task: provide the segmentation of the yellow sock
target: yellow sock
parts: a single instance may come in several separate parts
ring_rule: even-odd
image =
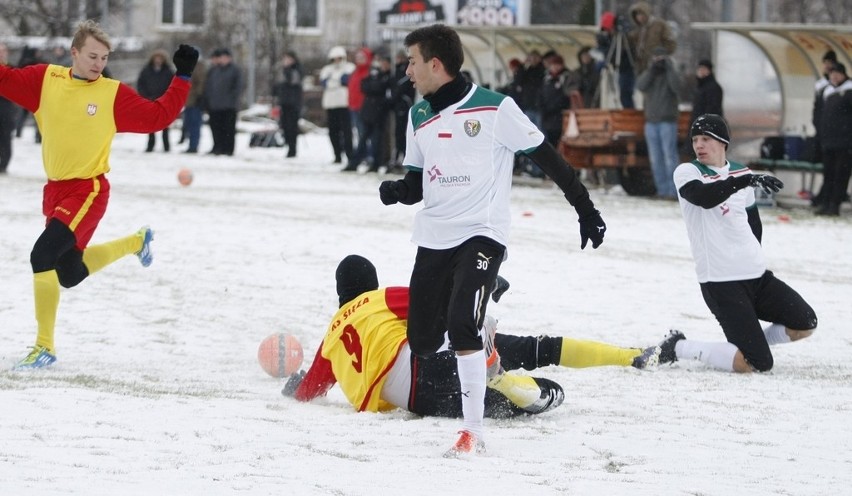
[[[541,398],[541,389],[532,377],[517,375],[509,373],[503,373],[492,378],[488,383],[488,387],[493,389],[501,393],[505,396],[513,403],[521,408],[526,408],[532,405]]]
[[[35,314],[38,330],[36,345],[46,347],[50,353],[54,353],[54,332],[60,294],[60,287],[57,274],[55,270],[50,270],[34,274],[34,290]]]
[[[562,338],[562,346],[559,365],[572,368],[580,368],[611,365],[630,366],[636,356],[640,355],[643,350],[634,348],[623,348],[599,342],[566,338]]]
[[[135,253],[142,249],[142,239],[137,233],[129,236],[105,243],[87,247],[83,253],[83,261],[91,275],[110,264],[127,255]]]

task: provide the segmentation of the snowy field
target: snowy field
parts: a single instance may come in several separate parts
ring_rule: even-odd
[[[376,192],[382,176],[338,173],[325,135],[301,136],[299,157],[285,161],[283,148],[249,149],[247,135],[239,136],[236,157],[219,157],[160,152],[144,153],[145,135],[121,135],[114,142],[111,203],[93,244],[128,234],[149,223],[155,230],[155,264],[144,270],[135,257],[126,257],[62,296],[56,333],[59,362],[49,370],[21,373],[7,371],[35,340],[29,252],[43,225],[40,206],[43,175],[39,150],[30,133],[17,140],[9,173],[0,182],[0,494],[167,495],[293,494],[302,495],[447,494],[496,495],[847,495],[852,485],[852,255],[852,220],[813,217],[807,210],[763,209],[764,245],[771,269],[803,295],[817,311],[821,326],[810,340],[774,348],[776,367],[771,373],[741,377],[682,362],[650,372],[616,367],[576,370],[551,367],[536,372],[564,385],[567,401],[546,415],[488,423],[487,456],[448,461],[440,455],[455,439],[459,420],[414,417],[404,412],[355,414],[337,388],[314,404],[300,404],[279,394],[284,382],[267,376],[256,363],[257,346],[268,333],[289,332],[303,342],[307,366],[336,308],[334,269],[341,258],[354,252],[374,260],[382,285],[406,285],[416,248],[409,242],[414,206],[383,207]],[[619,188],[591,190],[609,228],[601,249],[580,251],[577,218],[556,188],[521,185],[513,189],[513,230],[508,259],[501,272],[513,285],[500,303],[489,306],[503,332],[522,335],[549,333],[633,346],[653,345],[674,327],[693,339],[722,340],[722,333],[700,297],[681,216],[677,204],[625,196]],[[195,171],[194,184],[182,188],[175,177],[182,166]]]

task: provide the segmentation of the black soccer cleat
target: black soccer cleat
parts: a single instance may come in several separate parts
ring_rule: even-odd
[[[635,357],[632,362],[632,367],[642,370],[654,368],[659,365],[660,361],[661,350],[660,346],[652,346],[641,350],[640,354]]]
[[[491,296],[494,302],[497,303],[505,292],[510,288],[510,283],[504,278],[498,275],[496,281],[494,289],[492,291]]]
[[[684,334],[678,330],[670,330],[669,335],[661,341],[658,345],[660,349],[659,360],[659,364],[674,363],[677,359],[675,348],[676,343],[681,340],[686,339]]]
[[[535,377],[533,378],[541,390],[541,394],[540,399],[523,409],[529,413],[537,414],[552,410],[556,408],[562,404],[564,400],[564,392],[561,386],[557,383],[548,379]]]

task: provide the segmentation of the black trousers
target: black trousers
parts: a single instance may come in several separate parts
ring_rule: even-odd
[[[211,130],[213,141],[213,149],[210,151],[215,154],[233,155],[235,147],[236,123],[236,115],[237,113],[235,109],[229,109],[225,110],[211,110],[207,113],[209,117],[208,122]]]
[[[16,127],[16,123],[12,115],[7,116],[0,116],[0,172],[5,172],[12,157],[12,143],[13,139],[12,135]]]
[[[396,110],[394,114],[394,141],[395,145],[393,154],[390,160],[393,163],[401,163],[404,158],[405,152],[407,135],[406,137],[408,114],[408,109],[404,110],[405,111]]]
[[[411,354],[412,387],[409,399],[408,410],[418,415],[460,418],[462,413],[461,386],[458,378],[455,352],[450,350],[424,357]],[[502,334],[498,333],[495,338],[495,345],[500,355],[503,368],[507,370],[522,368],[529,370],[545,366],[558,364],[561,352],[562,338],[545,336],[535,337],[522,337]],[[485,416],[489,418],[509,418],[529,413],[516,406],[500,393],[488,387],[485,398]]]
[[[823,189],[825,194],[821,202],[825,204],[831,209],[839,212],[839,207],[846,195],[850,179],[850,172],[852,172],[852,148],[845,149],[823,149],[824,183]]]
[[[808,303],[794,290],[782,281],[776,278],[771,271],[767,271],[759,278],[750,280],[721,282],[707,282],[700,285],[705,302],[720,324],[728,342],[734,344],[743,354],[747,362],[758,371],[770,371],[774,364],[772,355],[759,321],[777,323],[794,330],[809,330],[817,327],[817,316]]]
[[[409,311],[407,335],[412,352],[418,355],[425,356],[436,352],[444,342],[444,333],[448,332],[451,345],[458,351],[481,350],[483,345],[479,332],[484,320],[487,304],[505,253],[505,247],[492,239],[477,235],[454,248],[439,250],[418,247],[409,287]]]
[[[169,127],[163,129],[161,133],[162,135],[163,147],[164,151],[169,151],[170,149]],[[156,138],[156,133],[150,133],[148,136],[148,142],[146,150],[150,152],[154,150],[155,146]]]
[[[327,121],[329,136],[333,149],[335,157],[335,162],[341,162],[344,152],[348,161],[353,157],[352,133],[352,126],[349,108],[335,108],[333,109],[327,109]]]
[[[301,111],[299,107],[295,105],[281,105],[280,112],[280,124],[284,137],[285,142],[288,147],[288,156],[295,156],[297,148],[297,139],[299,132],[298,123]]]

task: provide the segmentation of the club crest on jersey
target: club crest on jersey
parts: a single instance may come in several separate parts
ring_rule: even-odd
[[[87,105],[87,114],[91,116],[95,115],[97,111],[97,105],[91,103]]]
[[[464,122],[464,130],[467,135],[471,137],[477,136],[481,130],[481,125],[480,121],[473,119],[469,119]]]

